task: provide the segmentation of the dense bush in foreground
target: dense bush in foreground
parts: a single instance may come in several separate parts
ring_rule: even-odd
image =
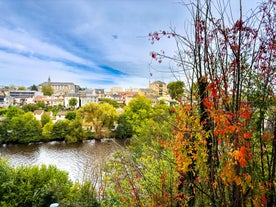
[[[99,206],[96,196],[97,195],[92,183],[87,181],[81,184],[70,181],[66,172],[59,170],[54,166],[23,166],[16,168],[11,167],[6,161],[0,158],[0,206],[5,207],[48,207],[52,203],[58,203],[63,206],[77,206],[79,202],[83,206],[90,207]]]

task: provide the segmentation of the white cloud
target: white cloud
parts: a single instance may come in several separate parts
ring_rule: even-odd
[[[29,1],[12,1],[0,2],[0,6],[2,14],[0,20],[0,85],[7,84],[29,85],[45,81],[50,74],[52,81],[70,81],[85,87],[106,87],[114,85],[134,87],[148,85],[149,72],[153,73],[152,79],[168,80],[173,78],[171,74],[158,72],[169,69],[169,63],[165,62],[161,64],[154,63],[155,70],[150,71],[148,66],[151,61],[150,52],[164,50],[167,55],[172,55],[176,46],[172,39],[161,40],[152,46],[148,40],[147,34],[154,31],[165,30],[171,26],[175,27],[181,33],[185,32],[184,25],[189,26],[187,10],[175,0],[148,1],[128,1],[124,0],[108,1],[73,0],[59,1]],[[99,65],[107,66],[122,71],[124,75],[103,69]]]

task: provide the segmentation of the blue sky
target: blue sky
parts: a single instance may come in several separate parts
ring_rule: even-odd
[[[166,39],[152,45],[148,39],[148,32],[167,30],[172,27],[181,32],[190,25],[189,14],[183,5],[179,4],[179,0],[50,0],[0,0],[0,8],[1,12],[0,21],[0,85],[10,85],[29,86],[33,84],[39,84],[47,80],[50,75],[52,81],[72,82],[86,88],[103,88],[107,89],[114,86],[119,86],[125,88],[148,87],[149,74],[152,73],[151,81],[160,80],[167,82],[173,80],[173,75],[169,73],[162,73],[157,71],[168,70],[170,64],[165,62],[161,64],[153,63],[150,56],[150,52],[164,50],[169,54],[174,51],[175,45],[172,39]],[[255,7],[254,0],[249,4]],[[183,0],[183,2],[190,2],[190,0]]]

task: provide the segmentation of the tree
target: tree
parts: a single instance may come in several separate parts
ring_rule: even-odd
[[[82,126],[82,120],[79,116],[69,122],[68,131],[68,133],[65,138],[65,141],[69,143],[75,142],[79,142],[83,140],[87,139],[86,133],[85,132]]]
[[[66,137],[69,133],[69,125],[70,121],[66,119],[64,120],[57,121],[56,124],[55,122],[52,130],[52,137],[53,139],[62,141],[66,139]]]
[[[172,99],[178,100],[182,98],[184,94],[184,82],[180,81],[173,81],[175,82],[170,82],[167,86],[168,92],[170,95]]]
[[[52,138],[53,140],[52,135],[52,134],[54,123],[52,122],[48,122],[43,126],[42,131],[43,138],[47,141],[51,140]]]
[[[36,104],[39,109],[46,109],[46,107],[45,102],[41,101],[38,101]]]
[[[69,120],[74,120],[76,118],[77,114],[75,111],[68,111],[66,114],[65,118]]]
[[[103,98],[101,101],[101,103],[107,103],[111,105],[115,108],[119,108],[119,106],[118,102],[109,98]]]
[[[33,115],[31,111],[22,115],[16,116],[11,119],[7,127],[8,127],[9,132],[8,141],[11,142],[28,143],[32,142],[36,142],[40,140],[42,135],[42,131],[40,123]]]
[[[26,87],[24,86],[20,86],[19,85],[18,90],[22,90],[25,91],[26,89]]]
[[[86,181],[82,184],[77,182],[73,184],[70,180],[67,172],[62,171],[51,165],[49,166],[44,165],[40,166],[21,166],[13,169],[6,161],[0,158],[0,202],[1,206],[6,206],[13,207],[17,206],[34,207],[41,207],[50,206],[51,203],[57,202],[63,206],[67,206],[71,205],[78,206],[80,203],[83,206],[92,206],[96,207],[99,206],[95,189],[91,182]]]
[[[43,84],[42,87],[42,91],[45,96],[51,96],[54,92],[54,90],[50,83],[46,83],[48,84]]]
[[[148,125],[153,111],[153,109],[151,105],[152,101],[149,99],[143,96],[138,96],[136,97],[130,101],[128,105],[124,107],[125,112],[123,113],[125,114],[127,123],[129,123],[131,127],[132,134],[135,136],[139,136],[139,134],[143,131],[143,127],[142,126]]]
[[[132,137],[132,128],[131,124],[127,121],[127,117],[125,113],[124,113],[120,115],[119,115],[118,119],[118,123],[116,124],[118,124],[115,132],[115,138],[123,139]]]
[[[50,116],[49,113],[43,113],[41,117],[41,124],[43,128],[48,122],[52,121]]]
[[[173,154],[170,150],[163,148],[159,141],[162,137],[171,138],[174,120],[174,115],[169,114],[169,107],[163,104],[151,106],[151,101],[143,97],[137,97],[131,101],[130,108],[125,107],[127,111],[120,116],[125,120],[128,118],[135,118],[134,122],[129,122],[135,125],[135,135],[131,140],[126,150],[118,152],[114,157],[107,165],[104,172],[105,178],[103,184],[102,206],[176,206],[178,197],[178,192],[174,185],[178,182],[178,175],[175,169],[175,165],[173,159]],[[138,119],[146,116],[147,113],[147,119]],[[144,125],[142,120],[145,120]]]
[[[24,111],[16,106],[10,106],[6,112],[5,116],[9,119],[14,118],[12,117],[18,116],[24,114]]]
[[[91,123],[96,134],[96,139],[100,139],[101,138],[105,135],[105,136],[109,136],[110,129],[114,126],[116,120],[118,115],[114,107],[111,105],[107,103],[100,104],[94,103],[89,103],[81,107],[78,111],[78,113],[83,120],[88,123]]]
[[[168,58],[174,60],[178,66],[182,67],[185,77],[185,85],[190,86],[190,100],[180,105],[178,113],[178,122],[173,140],[167,140],[164,146],[173,151],[179,175],[179,184],[177,188],[179,192],[179,205],[187,199],[186,205],[191,206],[246,206],[250,205],[261,206],[272,206],[275,198],[275,175],[276,163],[275,156],[276,148],[274,136],[274,126],[265,128],[265,119],[271,115],[271,123],[273,123],[274,105],[272,100],[275,92],[275,60],[276,56],[275,37],[275,18],[276,12],[275,1],[263,2],[259,7],[258,13],[253,14],[248,18],[244,18],[240,1],[240,15],[234,23],[226,20],[227,7],[223,5],[223,11],[218,12],[219,17],[215,18],[213,10],[214,2],[209,0],[203,2],[199,0],[195,4],[191,4],[189,10],[192,11],[194,26],[192,37],[181,35],[174,30],[150,33],[152,41],[158,41],[164,37],[173,37],[177,42],[178,56]],[[158,61],[169,56],[153,52],[152,57]],[[197,97],[193,94],[193,86],[195,82],[198,86]]]
[[[22,107],[22,108],[25,112],[29,112],[29,111],[33,112],[38,109],[38,106],[35,104],[24,104]]]
[[[69,105],[71,108],[75,108],[78,102],[79,101],[75,98],[71,98],[69,101]]]
[[[34,84],[30,87],[30,90],[37,91],[38,91],[38,87]]]

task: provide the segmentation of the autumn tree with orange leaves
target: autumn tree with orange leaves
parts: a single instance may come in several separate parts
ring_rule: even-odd
[[[276,132],[275,106],[276,50],[276,0],[269,0],[259,5],[257,9],[248,17],[243,16],[242,4],[240,0],[239,17],[233,21],[228,21],[227,5],[215,5],[214,1],[208,0],[202,1],[198,0],[195,4],[186,5],[189,9],[193,17],[194,32],[191,38],[177,33],[175,30],[150,33],[151,42],[155,42],[167,37],[174,37],[178,47],[177,56],[172,57],[159,52],[152,52],[152,57],[158,61],[165,59],[174,60],[183,70],[185,75],[184,79],[190,87],[191,98],[181,102],[177,112],[179,121],[174,138],[163,143],[163,146],[173,150],[179,176],[179,200],[186,200],[186,206],[273,206],[276,202],[275,181],[276,159],[276,142],[275,138]],[[218,19],[212,13],[220,6]],[[197,84],[196,96],[192,96],[194,84]],[[184,204],[179,202],[178,207]]]

